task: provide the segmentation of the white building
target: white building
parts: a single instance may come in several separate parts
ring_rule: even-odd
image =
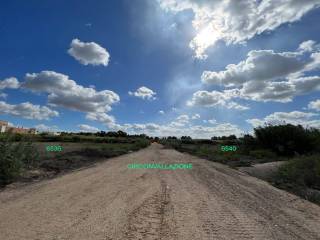
[[[0,133],[2,133],[6,132],[6,130],[8,127],[8,122],[4,121],[1,121],[0,119]]]

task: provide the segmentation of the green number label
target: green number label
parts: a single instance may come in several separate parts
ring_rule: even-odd
[[[57,152],[61,152],[62,151],[62,147],[60,146],[46,146],[46,151],[52,152],[50,151]]]
[[[226,151],[236,151],[237,150],[237,146],[221,146],[221,151],[225,152]]]

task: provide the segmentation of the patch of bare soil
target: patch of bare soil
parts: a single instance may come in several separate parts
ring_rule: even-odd
[[[267,181],[272,180],[273,175],[275,174],[281,165],[285,163],[285,161],[278,161],[276,162],[271,162],[259,164],[256,164],[251,167],[241,167],[237,169],[250,175]]]

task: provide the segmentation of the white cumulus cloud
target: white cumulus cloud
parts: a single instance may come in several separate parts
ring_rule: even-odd
[[[320,111],[320,99],[316,99],[318,100],[312,101],[308,104],[308,108],[313,110]]]
[[[35,105],[31,103],[27,102],[22,103],[15,105],[9,104],[3,101],[0,101],[0,114],[6,114],[20,117],[28,119],[45,120],[49,120],[50,118],[59,116],[59,113],[45,106]]]
[[[285,52],[283,53],[277,53],[272,50],[252,50],[247,54],[247,59],[237,64],[231,64],[226,66],[226,70],[218,72],[213,72],[207,71],[203,72],[202,77],[202,82],[209,84],[221,84],[227,86],[237,86],[249,81],[271,81],[278,78],[286,76],[291,73],[295,73],[303,69],[307,63],[299,59],[297,55],[293,53],[291,54]]]
[[[98,132],[99,130],[98,128],[85,124],[79,124],[78,126],[80,130],[80,131],[85,132]]]
[[[58,127],[59,126],[53,125],[54,126],[50,126],[43,124],[39,124],[35,126],[36,129],[41,132],[55,132],[60,131]]]
[[[83,42],[78,39],[73,39],[71,43],[70,48],[68,51],[68,53],[82,64],[85,65],[100,65],[107,66],[109,62],[110,55],[107,50],[96,43],[94,42]]]
[[[106,112],[111,110],[111,105],[119,101],[120,99],[118,95],[112,91],[106,90],[101,91],[97,91],[92,88],[87,88],[77,84],[74,80],[69,79],[69,76],[59,73],[52,71],[43,71],[39,73],[27,73],[25,79],[27,80],[23,83],[23,87],[34,91],[43,92],[48,92],[48,101],[50,105],[57,106],[62,106],[69,109],[76,110],[84,112]]]
[[[191,117],[192,119],[193,120],[200,119],[201,116],[199,114],[195,114]]]
[[[115,127],[116,123],[116,121],[114,117],[105,113],[99,112],[91,112],[93,113],[89,113],[86,115],[86,119],[94,121],[96,121],[100,122],[104,124],[108,127],[111,128]]]
[[[19,88],[20,86],[20,84],[16,77],[9,77],[11,78],[7,78],[3,80],[0,80],[0,90],[8,88],[15,89]]]
[[[278,53],[271,50],[254,50],[249,52],[246,59],[236,64],[230,64],[226,66],[225,70],[221,71],[204,71],[202,75],[202,82],[207,84],[220,85],[229,89],[219,92],[213,92],[218,105],[227,99],[237,98],[241,98],[249,100],[268,102],[268,101],[281,102],[290,102],[296,96],[306,94],[310,92],[320,90],[320,76],[306,76],[306,74],[320,68],[320,52],[315,52],[316,48],[309,48],[311,42],[307,41],[302,43],[297,51],[289,52],[282,52]],[[301,54],[301,48],[305,49],[309,49],[305,54]]]
[[[305,52],[310,52],[314,51],[314,50],[316,46],[316,42],[312,40],[308,40],[303,42],[299,45],[298,51],[299,49],[302,53]]]
[[[211,124],[216,124],[217,123],[216,119],[211,119],[207,121]]]
[[[309,0],[305,1],[293,0],[287,0],[283,1],[275,0],[261,0],[257,1],[251,0],[187,0],[159,0],[160,6],[164,9],[175,13],[187,10],[192,10],[194,14],[194,18],[192,24],[197,33],[190,43],[190,47],[194,50],[196,58],[207,58],[206,52],[207,48],[215,44],[217,41],[222,40],[228,44],[242,43],[251,38],[264,32],[272,31],[286,23],[291,23],[300,20],[302,16],[311,10],[317,8],[320,4],[319,0]]]
[[[181,123],[185,123],[185,124],[189,122],[189,118],[190,119],[188,115],[184,114],[179,116],[176,118],[176,122],[177,121]]]
[[[318,116],[318,114],[306,112],[297,111],[293,111],[291,112],[275,112],[269,115],[262,119],[251,119],[245,120],[249,123],[254,127],[261,126],[265,124],[277,125],[288,124],[301,125],[307,127],[314,127],[319,128],[320,126],[320,120],[316,119],[312,119]]]
[[[225,92],[214,91],[208,92],[210,91],[198,91],[193,94],[193,95],[191,100],[187,101],[187,106],[191,106],[210,107],[224,107],[229,109],[242,110],[248,110],[249,108],[245,106],[239,104],[230,100],[232,96],[229,94]]]
[[[232,134],[239,136],[244,132],[236,125],[228,123],[223,123],[208,127],[199,125],[191,125],[186,128],[184,124],[179,124],[179,122],[170,122],[172,123],[160,125],[155,123],[139,124],[124,124],[123,126],[119,126],[119,128],[131,134],[139,134],[144,133],[151,136],[175,136],[179,137],[188,135],[193,138],[197,138],[208,139],[214,136],[228,136]],[[182,119],[187,119],[186,117],[182,117]]]
[[[149,88],[148,88],[144,86],[143,86],[139,88],[134,92],[129,91],[128,93],[129,95],[138,97],[142,99],[153,100],[155,100],[156,99],[155,94],[156,96],[156,92],[155,92]]]

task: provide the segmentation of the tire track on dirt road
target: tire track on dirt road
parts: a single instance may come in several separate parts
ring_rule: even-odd
[[[319,207],[311,203],[305,201],[301,199],[300,203],[296,204],[292,203],[291,199],[296,199],[296,196],[275,188],[260,180],[244,175],[232,169],[228,169],[223,166],[218,166],[212,169],[203,165],[198,167],[198,173],[194,173],[195,181],[207,187],[209,191],[214,192],[219,197],[215,197],[214,200],[226,205],[237,218],[248,221],[250,227],[265,225],[265,230],[260,228],[260,232],[269,232],[269,238],[284,239],[319,239],[319,233],[314,233],[316,220],[319,215],[313,215],[311,209],[316,209],[315,213],[319,214]],[[211,170],[215,172],[216,178],[206,178],[207,175],[212,176]],[[298,212],[305,209],[305,217]],[[259,233],[258,228],[253,235],[257,237]],[[243,229],[247,226],[247,223],[242,223]],[[262,240],[268,237],[260,234]],[[306,210],[304,204],[311,205]],[[227,208],[225,212],[229,212]]]
[[[173,214],[172,209],[170,206],[170,190],[165,182],[166,181],[161,181],[161,189],[150,197],[149,197],[138,206],[134,211],[129,214],[128,221],[128,226],[125,234],[127,237],[127,239],[140,239],[151,240],[170,239],[174,239],[173,228],[170,224],[173,218]]]

